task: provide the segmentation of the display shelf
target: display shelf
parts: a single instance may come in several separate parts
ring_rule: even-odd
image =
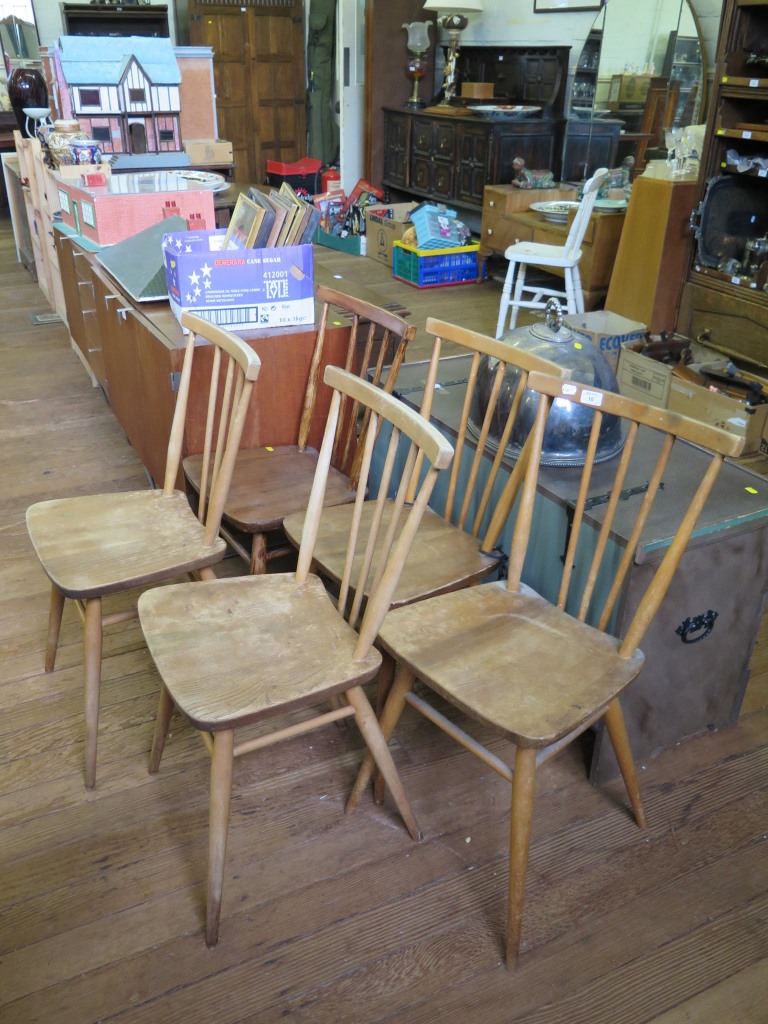
[[[768,51],[768,0],[725,0],[718,44],[712,103],[703,148],[698,189],[697,232],[684,288],[678,329],[693,337],[705,329],[712,347],[742,355],[761,366],[768,366],[768,345],[765,340],[768,321],[768,259],[755,266],[748,258],[751,246],[768,235],[768,170],[756,166],[742,172],[727,153],[734,149],[745,162],[758,157],[768,157],[768,73],[762,58]]]

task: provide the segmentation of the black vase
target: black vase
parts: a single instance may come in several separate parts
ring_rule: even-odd
[[[38,69],[19,67],[12,72],[7,87],[12,109],[14,113],[21,132],[25,133],[26,116],[23,112],[24,108],[36,107],[41,108],[48,106],[48,93],[44,77]]]

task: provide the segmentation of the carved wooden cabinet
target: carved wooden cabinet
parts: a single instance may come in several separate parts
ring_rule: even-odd
[[[390,108],[384,109],[386,147],[383,182],[387,187],[416,196],[454,203],[458,206],[481,209],[485,185],[512,181],[512,161],[521,156],[529,168],[552,168],[559,178],[564,125],[564,119],[526,118],[508,121],[496,121],[469,114],[458,116]]]
[[[514,47],[463,46],[456,65],[459,93],[464,82],[493,83],[493,99],[484,104],[533,106],[539,109],[533,116],[509,120],[491,119],[472,113],[473,100],[457,98],[446,113],[435,106],[421,110],[384,107],[384,152],[383,185],[399,192],[480,210],[486,185],[513,180],[512,161],[521,156],[529,169],[550,169],[559,180],[566,120],[563,114],[569,47],[547,46]]]

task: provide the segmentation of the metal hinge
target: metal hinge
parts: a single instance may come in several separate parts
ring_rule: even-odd
[[[181,372],[177,371],[169,373],[171,391],[178,392],[180,386]]]

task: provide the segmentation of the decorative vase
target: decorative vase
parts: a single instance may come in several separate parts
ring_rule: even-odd
[[[76,160],[72,147],[75,142],[90,142],[86,133],[81,129],[78,120],[58,120],[54,122],[53,129],[47,136],[47,145],[49,156],[54,167],[75,165]]]
[[[26,134],[26,116],[23,112],[24,108],[41,108],[48,107],[48,92],[44,77],[41,72],[34,68],[19,67],[13,70],[8,81],[7,89],[13,111],[22,134]]]

